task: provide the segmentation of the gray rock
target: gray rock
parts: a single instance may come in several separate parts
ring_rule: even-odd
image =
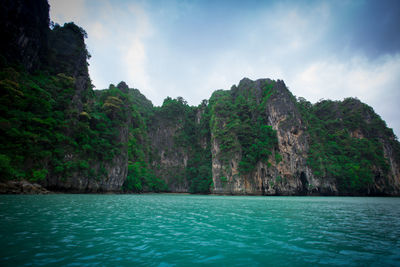
[[[51,193],[51,192],[47,190],[47,189],[36,183],[32,183],[28,181],[24,180],[20,180],[22,181],[9,181],[1,182],[0,185],[0,194],[47,194]]]

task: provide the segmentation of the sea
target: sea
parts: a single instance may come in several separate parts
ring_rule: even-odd
[[[293,197],[189,195],[179,194],[52,194],[48,195],[0,195],[0,266],[400,266],[400,198],[364,197]]]

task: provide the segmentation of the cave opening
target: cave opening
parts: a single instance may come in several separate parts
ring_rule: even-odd
[[[302,184],[302,188],[300,193],[304,195],[306,195],[308,191],[308,182],[306,174],[303,172],[301,172],[300,176],[300,180]]]
[[[264,185],[265,175],[266,177],[265,169],[263,168],[261,168],[261,194],[264,195],[265,195],[265,189]]]

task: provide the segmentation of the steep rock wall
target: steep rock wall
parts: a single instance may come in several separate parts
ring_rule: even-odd
[[[264,116],[266,121],[276,132],[278,143],[270,157],[262,161],[258,162],[254,170],[247,174],[240,174],[239,165],[242,157],[240,149],[232,154],[224,165],[220,158],[220,142],[212,133],[212,142],[214,193],[231,194],[281,195],[306,194],[313,183],[318,189],[321,185],[322,190],[331,190],[334,185],[330,184],[320,185],[314,178],[311,171],[307,166],[306,161],[306,156],[308,148],[307,135],[300,115],[295,104],[295,99],[287,89],[283,81],[277,81],[273,86],[272,90],[273,92],[266,103],[262,103],[262,91],[265,83],[272,83],[272,80],[258,80],[254,82],[248,79],[243,79],[237,87],[233,87],[231,91],[233,103],[237,96],[245,92],[250,91],[257,105],[263,104],[261,116]],[[278,163],[275,157],[276,153],[280,155],[281,159]],[[220,177],[224,177],[222,182]]]
[[[0,67],[2,87],[5,93],[2,100],[2,109],[6,115],[1,118],[4,126],[2,143],[1,160],[7,168],[1,175],[36,181],[51,189],[79,192],[119,191],[129,177],[132,184],[140,188],[140,181],[151,190],[154,179],[151,172],[164,181],[171,192],[193,192],[227,194],[290,195],[326,194],[331,195],[400,195],[400,145],[393,132],[370,107],[353,98],[340,101],[321,101],[315,104],[294,97],[282,81],[245,79],[228,91],[218,90],[198,107],[190,107],[181,97],[174,100],[167,98],[162,107],[156,107],[136,90],[129,90],[125,83],[97,92],[93,92],[86,61],[90,57],[85,44],[86,31],[72,23],[49,28],[49,6],[46,0],[6,0],[1,2],[0,30],[7,41],[1,43]],[[18,149],[20,143],[30,147],[29,156],[12,155],[13,148]],[[53,138],[46,127],[50,127],[58,137]]]
[[[177,122],[173,123],[167,119],[163,119],[159,117],[155,117],[151,125],[149,132],[149,137],[151,141],[152,159],[151,164],[156,176],[161,177],[166,183],[169,189],[173,192],[180,192],[178,193],[188,192],[189,186],[186,177],[186,169],[189,156],[187,151],[176,142],[180,132],[183,126],[182,123]],[[179,118],[179,114],[176,114]]]
[[[49,175],[45,181],[42,181],[46,187],[57,191],[80,192],[120,192],[128,174],[128,146],[131,136],[131,132],[136,126],[131,114],[132,104],[130,98],[126,94],[127,87],[120,86],[118,87],[111,86],[110,89],[97,91],[93,99],[89,102],[83,102],[84,107],[78,118],[72,120],[74,124],[68,134],[77,141],[84,138],[89,142],[82,146],[98,146],[91,148],[93,152],[88,152],[84,150],[77,150],[74,146],[67,145],[63,148],[67,151],[64,158],[64,164],[79,165],[69,173],[60,175],[55,174]],[[115,147],[110,147],[102,148],[99,143],[111,143]],[[91,132],[92,136],[79,132],[79,129]],[[99,138],[94,142],[90,142],[89,138]],[[99,107],[95,108],[97,103],[102,103]],[[100,152],[99,149],[105,149]]]
[[[173,99],[167,98],[161,107],[156,107],[148,127],[152,154],[151,165],[156,175],[166,182],[169,191],[176,192],[205,193],[209,193],[211,181],[211,160],[209,130],[209,112],[206,99],[202,104],[197,107],[191,107],[181,98]]]
[[[382,149],[389,171],[385,172],[386,162],[376,163],[376,166],[369,167],[369,172],[361,175],[372,175],[369,181],[359,182],[357,178],[347,177],[353,182],[339,181],[330,168],[336,164],[326,150],[321,149],[324,145],[320,135],[316,137],[312,127],[317,127],[310,116],[304,117],[304,112],[300,110],[299,103],[286,87],[283,81],[260,80],[254,81],[244,78],[237,86],[233,86],[230,91],[221,91],[214,95],[210,101],[214,106],[213,112],[215,117],[211,126],[211,142],[213,183],[212,192],[220,194],[292,195],[355,195],[379,195],[383,194],[398,195],[399,191],[399,146],[392,133],[369,107],[356,100],[349,99],[343,102],[328,103],[325,108],[320,109],[316,107],[315,111],[307,110],[315,113],[320,120],[338,120],[335,131],[345,133],[350,129],[351,142],[357,143],[359,139],[368,137],[369,146],[376,145],[377,156]],[[259,159],[251,171],[241,171],[241,165],[246,157],[246,149],[240,140],[240,128],[237,124],[243,124],[243,110],[237,110],[242,105],[240,97],[244,98],[248,106],[256,106],[260,108],[253,108],[250,116],[252,121],[260,120],[269,125],[275,130],[277,141],[276,146],[270,147],[269,155]],[[320,146],[321,157],[328,157],[317,175],[309,162],[310,146]],[[362,129],[352,131],[351,122],[353,114],[357,114]],[[353,164],[342,168],[354,168],[356,171],[364,165],[361,157],[358,161],[353,155]],[[252,132],[255,128],[247,128],[247,134],[255,136]],[[317,114],[322,111],[328,114],[333,118],[325,118],[326,114]],[[254,136],[254,145],[258,142]],[[220,112],[227,109],[227,113]],[[331,127],[328,123],[326,127]],[[383,129],[378,131],[373,129]],[[333,142],[328,140],[324,142]]]

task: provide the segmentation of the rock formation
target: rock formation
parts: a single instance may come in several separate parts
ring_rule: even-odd
[[[393,132],[369,106],[354,98],[337,101],[326,100],[313,104],[304,99],[293,96],[282,80],[260,79],[255,81],[245,78],[229,90],[217,90],[197,107],[189,106],[183,98],[166,98],[161,107],[156,107],[136,89],[132,89],[124,82],[104,90],[93,90],[88,72],[87,60],[90,56],[85,44],[86,31],[73,23],[49,26],[48,3],[44,0],[38,1],[6,0],[1,3],[0,30],[7,41],[1,43],[0,72],[1,99],[0,177],[6,185],[8,180],[15,180],[36,182],[51,190],[71,192],[134,192],[159,191],[251,195],[400,195],[400,145]],[[13,183],[13,187],[28,188]],[[12,192],[27,191],[16,189]]]

